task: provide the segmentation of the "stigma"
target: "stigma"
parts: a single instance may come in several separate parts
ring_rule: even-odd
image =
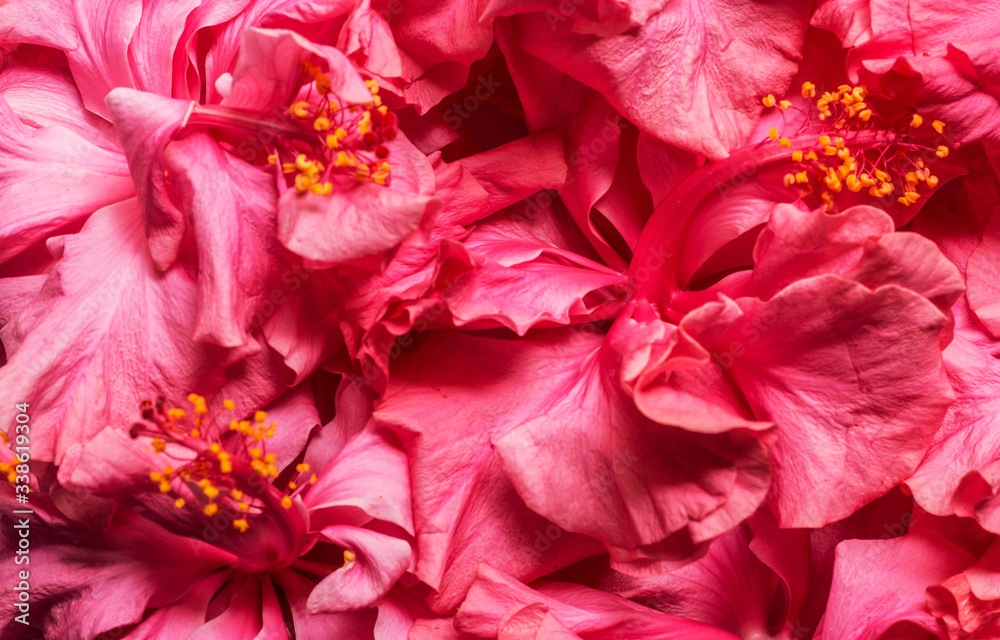
[[[776,126],[769,131],[770,140],[790,151],[795,167],[783,176],[784,186],[796,189],[801,199],[816,198],[830,212],[838,194],[863,192],[876,199],[894,198],[900,205],[910,206],[936,188],[940,181],[928,165],[933,159],[948,157],[949,147],[943,144],[928,145],[920,141],[925,136],[924,117],[917,113],[891,123],[882,118],[869,100],[867,88],[863,86],[840,85],[835,91],[827,91],[817,96],[816,85],[806,81],[800,91],[804,98],[813,100],[805,111],[807,123],[789,137],[782,135]],[[777,101],[771,94],[761,100],[765,106],[785,110],[793,105],[790,101]],[[946,124],[936,119],[930,124],[940,143]]]
[[[143,402],[140,408],[143,420],[134,424],[129,432],[130,437],[151,436],[150,446],[156,455],[166,454],[169,449],[187,451],[185,456],[169,456],[172,463],[151,470],[148,477],[158,492],[171,499],[175,509],[196,511],[206,518],[225,512],[231,516],[232,528],[244,534],[257,518],[277,515],[292,508],[294,498],[317,480],[306,462],[296,465],[292,474],[283,474],[277,465],[277,454],[268,451],[268,442],[279,428],[262,410],[246,419],[237,414],[235,403],[226,399],[223,404],[228,420],[209,415],[204,397],[192,393],[187,397],[189,408],[168,407],[164,398]],[[287,476],[282,490],[277,485],[278,475]]]

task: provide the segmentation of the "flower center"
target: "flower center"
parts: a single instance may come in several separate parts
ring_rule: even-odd
[[[192,406],[193,419],[182,408],[168,408],[163,398],[144,402],[141,407],[144,422],[135,423],[129,431],[131,437],[152,436],[150,445],[157,454],[169,458],[169,464],[150,472],[150,479],[164,497],[171,499],[179,516],[202,518],[213,543],[218,536],[227,540],[226,548],[239,556],[244,570],[262,570],[276,565],[286,566],[297,558],[304,542],[305,512],[294,500],[307,486],[317,482],[307,463],[298,464],[281,489],[276,486],[280,472],[276,454],[268,452],[268,442],[275,434],[278,425],[269,421],[265,412],[257,411],[250,420],[238,419],[233,401],[224,401],[225,411],[232,415],[227,429],[221,428],[218,421],[209,416],[204,398],[192,393],[187,399]],[[259,544],[265,537],[269,549],[261,549]]]
[[[361,104],[345,103],[334,94],[328,77],[319,67],[308,60],[302,60],[305,89],[299,92],[297,99],[276,118],[265,120],[241,110],[217,105],[195,105],[185,126],[218,128],[250,134],[254,141],[265,144],[268,162],[285,176],[287,188],[294,188],[301,195],[330,196],[336,186],[346,181],[372,182],[384,186],[389,186],[391,176],[390,149],[386,144],[396,137],[398,119],[380,100],[378,83],[373,80],[365,80],[372,101]]]
[[[716,196],[723,197],[731,187],[743,184],[750,177],[773,173],[811,207],[823,206],[829,211],[835,207],[836,198],[856,194],[881,199],[895,195],[899,205],[910,206],[940,182],[928,166],[934,159],[947,157],[950,149],[942,143],[945,124],[937,120],[925,128],[923,117],[915,113],[893,123],[881,117],[869,100],[866,88],[843,85],[832,92],[825,92],[805,109],[794,107],[792,101],[766,96],[762,102],[785,113],[792,109],[804,115],[804,123],[788,138],[772,127],[768,138],[777,144],[757,143],[733,151],[726,159],[701,166],[673,189],[654,212],[642,232],[629,269],[634,285],[634,298],[648,302],[656,313],[664,314],[674,293],[687,287],[678,274],[678,265],[694,212]],[[804,98],[816,98],[816,85],[806,81],[801,90]],[[920,140],[937,133],[938,140],[931,146]]]
[[[885,198],[896,192],[898,204],[911,206],[921,197],[920,188],[934,189],[939,181],[926,164],[930,159],[947,157],[949,148],[940,144],[935,148],[921,144],[916,139],[917,130],[923,125],[923,117],[916,113],[892,124],[879,116],[874,106],[865,101],[869,94],[864,86],[841,85],[833,92],[825,92],[804,110],[807,121],[794,136],[807,139],[806,144],[793,145],[792,140],[780,135],[777,127],[771,129],[768,136],[781,147],[791,149],[795,169],[784,176],[784,185],[796,188],[803,200],[815,195],[828,211],[833,209],[834,196],[845,190],[856,193],[865,188],[872,197]],[[788,100],[777,101],[769,94],[763,100],[764,105],[786,111],[793,104]],[[807,99],[817,96],[814,83],[806,82],[802,88],[802,96]],[[935,120],[931,126],[940,136],[943,132],[945,124]],[[811,134],[820,133],[814,140],[808,140]]]

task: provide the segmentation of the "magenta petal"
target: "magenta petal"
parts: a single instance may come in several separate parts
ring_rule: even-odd
[[[135,199],[95,212],[81,232],[65,240],[58,264],[39,297],[1,332],[5,345],[17,344],[17,350],[8,350],[9,363],[0,369],[0,393],[31,399],[33,413],[38,423],[32,444],[34,457],[58,462],[70,445],[86,441],[107,425],[124,429],[135,421],[140,401],[162,395],[178,400],[195,389],[210,397],[226,382],[221,368],[253,355],[253,350],[233,351],[196,343],[192,338],[195,323],[196,289],[188,274],[176,268],[159,275],[151,261]],[[251,406],[261,406],[274,397],[273,384],[281,384],[282,370],[266,364],[266,353],[261,353],[254,362],[231,372],[237,384],[228,395],[242,405],[252,396]],[[2,410],[5,419],[14,420],[12,404]]]
[[[547,133],[519,139],[492,150],[461,159],[461,165],[472,174],[488,192],[490,197],[485,213],[491,213],[511,205],[543,189],[558,189],[564,184],[567,170],[563,147],[559,138],[553,134]]]
[[[982,239],[969,258],[967,265],[967,277],[969,305],[978,317],[994,336],[1000,337],[1000,260],[1000,213],[994,212],[982,233]]]
[[[410,543],[402,539],[374,531],[350,526],[336,525],[323,528],[322,535],[353,554],[353,558],[321,581],[309,596],[308,609],[311,613],[332,613],[356,610],[371,605],[385,594],[410,566],[412,553]]]
[[[741,388],[758,419],[770,419],[778,425],[778,440],[774,453],[774,480],[769,500],[782,526],[817,527],[844,517],[905,479],[921,460],[953,396],[941,363],[940,339],[947,318],[925,298],[893,284],[873,290],[832,275],[803,280],[782,290],[767,302],[745,298],[738,301],[745,314],[713,348]]]

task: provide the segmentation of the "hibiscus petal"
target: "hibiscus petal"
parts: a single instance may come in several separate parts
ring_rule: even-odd
[[[196,289],[189,274],[177,268],[159,275],[151,262],[135,199],[95,212],[80,233],[67,239],[58,265],[37,300],[16,319],[3,328],[4,343],[19,345],[0,372],[0,389],[10,397],[29,398],[38,425],[33,431],[33,457],[58,462],[71,444],[86,441],[106,425],[123,428],[135,421],[140,401],[160,395],[179,400],[195,389],[209,397],[226,382],[222,368],[253,355],[254,350],[232,351],[193,342]],[[238,384],[228,396],[241,405],[257,406],[262,396],[276,397],[274,386],[282,384],[283,372],[269,364],[259,367],[246,364],[227,372]],[[3,410],[4,419],[13,420],[13,405]],[[251,360],[264,363],[269,356],[262,352]]]
[[[353,554],[352,559],[321,581],[309,596],[308,609],[310,613],[333,613],[354,610],[369,606],[384,595],[406,571],[410,567],[412,554],[410,543],[402,539],[374,531],[348,526],[336,525],[323,528],[322,535]]]
[[[938,622],[925,608],[925,591],[928,586],[936,585],[973,563],[972,557],[934,532],[922,532],[890,540],[848,540],[838,544],[831,592],[825,616],[817,636],[827,640],[878,640],[898,624],[897,633],[907,628],[916,638],[914,626],[934,634],[938,629]]]
[[[556,67],[608,97],[615,108],[644,131],[675,146],[714,158],[725,157],[729,150],[743,145],[756,119],[762,94],[782,92],[795,72],[806,30],[807,16],[805,5],[756,6],[730,0],[693,1],[667,4],[640,27],[620,35],[603,38],[573,32],[566,24],[553,28],[542,14],[519,16],[515,22],[522,46],[528,53]]]
[[[0,226],[0,262],[10,260],[38,241],[51,236],[103,207],[130,198],[133,193],[132,180],[120,154],[103,149],[61,126],[49,126],[33,129],[22,124],[4,100],[0,97],[0,196],[3,200],[6,213]]]
[[[844,517],[897,484],[917,467],[954,396],[945,378],[940,353],[941,332],[947,322],[945,316],[921,296],[892,284],[873,290],[829,274],[804,280],[784,289],[767,302],[745,298],[738,301],[745,314],[713,348],[722,367],[730,371],[758,418],[776,422],[779,436],[774,453],[774,479],[769,500],[782,526],[816,527]]]

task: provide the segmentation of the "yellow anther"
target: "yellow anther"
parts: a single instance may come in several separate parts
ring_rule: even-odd
[[[247,520],[243,519],[237,519],[233,521],[233,525],[236,529],[242,533],[248,529],[248,524]]]
[[[201,434],[199,429],[196,428],[191,430],[190,435],[195,438],[200,438]]]
[[[837,193],[842,190],[842,185],[840,180],[838,176],[834,173],[829,173],[824,179],[824,181],[830,191]]]
[[[154,438],[151,442],[151,445],[156,453],[162,453],[166,450],[166,445],[164,440],[158,438]]]
[[[150,480],[155,483],[160,483],[163,479],[163,475],[159,472],[154,472],[149,473]]]
[[[797,173],[796,172],[795,177],[796,183],[800,184],[804,183],[808,183],[808,175],[806,171],[801,171]]]
[[[362,163],[358,165],[354,177],[357,180],[364,180],[370,176],[370,170],[367,165]]]
[[[768,107],[772,107],[776,106],[776,100],[774,96],[769,94],[762,99],[764,106]]]
[[[218,513],[219,508],[217,504],[211,503],[205,506],[203,510],[204,514],[208,516],[212,516]]]
[[[359,134],[364,135],[372,130],[371,115],[370,111],[364,111],[358,125]]]
[[[210,480],[206,478],[202,478],[198,483],[198,487],[204,488],[208,487],[212,485],[211,480]]]
[[[296,466],[296,471],[300,473],[303,473],[309,471],[310,467],[311,466],[307,463],[301,463],[297,465]]]
[[[876,169],[875,173],[876,179],[882,182],[887,182],[890,178],[888,174],[882,170]]]
[[[295,179],[295,186],[296,190],[300,193],[304,193],[310,189],[313,183],[312,178],[305,174],[298,174]]]
[[[848,189],[852,192],[856,192],[860,191],[863,185],[860,181],[854,174],[851,174],[846,177],[846,185]]]
[[[791,173],[787,174],[784,174],[783,181],[784,186],[789,187],[793,186],[795,183],[795,175]]]
[[[295,490],[297,488],[297,484],[293,481],[289,481],[288,485],[288,489],[293,490]]]
[[[357,162],[355,158],[343,151],[339,151],[334,162],[334,167],[351,167],[356,166]]]
[[[823,148],[823,153],[828,156],[832,156],[837,155],[838,149],[833,146],[827,146]]]
[[[940,158],[944,158],[948,156],[949,152],[948,147],[942,145],[937,147],[936,156]]]
[[[251,456],[254,460],[258,460],[262,455],[262,450],[258,447],[254,447],[249,450]]]
[[[276,454],[272,453],[270,453],[264,456],[264,462],[268,464],[273,464],[276,460]]]
[[[934,188],[938,185],[939,181],[938,177],[934,176],[927,176],[926,183],[930,188]]]
[[[370,79],[369,80],[365,80],[365,84],[369,90],[372,95],[378,94],[379,90],[379,86],[376,80]]]
[[[872,111],[869,109],[864,109],[858,114],[858,118],[864,122],[868,122],[872,116]]]
[[[781,138],[778,142],[779,146],[783,148],[791,148],[791,141],[787,138]]]
[[[168,481],[164,479],[159,484],[159,491],[163,493],[167,493],[171,491],[171,486]]]
[[[325,182],[321,184],[316,184],[310,187],[310,191],[314,194],[324,196],[328,196],[332,194],[333,186],[331,182]],[[273,431],[269,429],[268,432],[268,436],[273,436]]]
[[[232,462],[228,459],[220,459],[220,471],[225,474],[228,474],[232,472]]]
[[[331,123],[329,119],[323,116],[318,116],[313,122],[313,126],[316,131],[325,131],[329,129],[331,125]]]
[[[777,140],[779,138],[779,134],[777,128],[775,127],[771,127],[773,128],[769,129],[768,134],[769,138],[773,140]]]
[[[326,136],[326,143],[329,148],[333,149],[337,149],[339,146],[339,139],[335,134],[330,134]]]
[[[819,136],[818,141],[819,146],[825,147],[830,146],[831,142],[831,138],[827,135]]]
[[[175,500],[174,504],[175,508],[176,508],[180,509],[184,507],[186,503],[185,499],[181,498],[179,498]]]
[[[797,150],[793,152],[792,156],[792,160],[796,162],[802,162],[803,158],[803,151],[801,150]]]
[[[240,501],[237,505],[240,511],[248,511],[249,507],[249,503],[242,501]]]
[[[272,154],[268,156],[268,160],[269,164],[275,165],[277,163],[278,157],[277,155]]]
[[[290,509],[292,506],[292,499],[288,496],[284,496],[281,501],[281,506],[286,509]]]
[[[918,114],[914,113],[911,119],[910,123],[910,127],[915,128],[920,127],[923,122],[923,117]]]
[[[168,418],[171,420],[178,420],[183,418],[186,416],[186,412],[181,409],[177,408],[172,408],[167,410]]]
[[[317,478],[316,474],[312,474],[310,478],[310,484],[314,484],[317,482]]]
[[[354,552],[345,549],[344,556],[345,566],[354,563],[356,560],[356,555]]]
[[[216,443],[212,443],[209,448],[212,453],[216,453],[216,454],[220,453],[221,449],[220,445]]]
[[[945,127],[945,123],[939,120],[935,120],[931,123],[933,128],[937,133],[942,134]]]
[[[290,106],[288,111],[293,117],[304,118],[308,117],[310,105],[305,101],[299,101],[294,103]]]
[[[305,154],[299,154],[295,160],[295,167],[301,171],[305,171],[315,166],[313,162],[309,160]]]
[[[778,104],[779,109],[784,110],[791,106],[792,105],[791,101],[785,100],[781,100]]]
[[[296,169],[294,163],[283,163],[282,166],[283,173],[291,173],[295,171]]]
[[[233,499],[237,500],[241,500],[243,496],[243,492],[241,490],[237,489],[233,489],[230,491],[230,495]]]
[[[218,489],[214,487],[207,487],[203,489],[204,495],[210,499],[215,499],[220,493]]]
[[[803,83],[801,90],[802,97],[806,98],[810,98],[815,97],[816,93],[816,87],[814,83],[808,81]]]
[[[234,411],[235,409],[235,402],[230,399],[224,399],[223,401],[223,405],[226,410],[230,411]]]

